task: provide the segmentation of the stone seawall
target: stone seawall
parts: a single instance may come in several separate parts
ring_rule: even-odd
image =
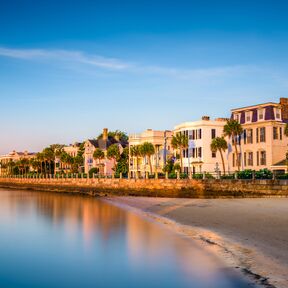
[[[112,195],[139,196],[168,197],[208,198],[227,197],[260,197],[275,196],[288,197],[288,180],[216,180],[212,179],[202,180],[191,180],[187,179],[183,180],[169,179],[115,179],[43,179],[7,178],[0,178],[0,187],[5,188],[23,189],[47,191],[73,193],[81,193],[96,196]]]

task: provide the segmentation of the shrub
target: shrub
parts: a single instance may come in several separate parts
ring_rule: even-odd
[[[169,172],[168,178],[171,179],[176,179],[177,178],[177,174],[175,172],[171,172],[170,174]]]
[[[215,178],[212,174],[208,173],[205,173],[205,179],[215,179]],[[203,175],[203,174],[202,173],[202,175]],[[202,177],[203,179],[203,176]]]
[[[180,173],[180,179],[187,179],[188,178],[188,174],[186,173]]]
[[[288,173],[283,174],[277,175],[277,179],[278,179],[282,180],[283,178],[283,180],[288,179]]]
[[[222,179],[235,179],[235,174],[228,174],[230,175],[226,174],[228,175],[223,175],[219,178]]]
[[[201,173],[196,173],[192,175],[192,178],[195,179],[203,179],[203,174]]]
[[[89,171],[89,177],[92,178],[93,176],[93,174],[97,174],[99,172],[99,168],[91,168]]]
[[[261,169],[258,171],[256,171],[255,175],[255,179],[271,179],[273,178],[273,174],[272,171],[269,170],[265,168],[266,169]]]
[[[249,169],[245,169],[247,170],[239,171],[237,174],[237,178],[240,179],[252,179],[253,177],[253,170]]]

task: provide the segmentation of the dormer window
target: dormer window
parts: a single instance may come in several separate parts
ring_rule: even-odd
[[[234,114],[234,120],[235,120],[240,123],[240,115],[242,114],[238,113],[236,114]]]
[[[245,112],[245,123],[251,123],[252,119],[252,111],[247,111],[249,112]]]
[[[263,121],[264,119],[264,117],[265,109],[259,109],[258,112],[258,121]]]
[[[276,120],[281,120],[281,109],[279,108],[274,108],[275,121]]]

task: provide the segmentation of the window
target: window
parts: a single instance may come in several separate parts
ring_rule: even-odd
[[[278,139],[278,128],[277,127],[273,127],[273,139],[276,140]]]
[[[248,160],[247,163],[248,161],[248,166],[253,166],[253,152],[248,152]]]
[[[216,158],[216,151],[212,151],[212,158]]]
[[[279,108],[274,108],[275,120],[281,120],[281,109]]]
[[[266,141],[265,138],[266,138],[265,133],[265,127],[261,127],[260,130],[260,142],[265,142]]]
[[[211,129],[211,137],[212,139],[216,138],[216,129]]]
[[[201,158],[202,156],[202,148],[200,146],[198,149],[198,157]]]
[[[282,140],[282,127],[279,127],[279,130],[280,140]]]
[[[247,132],[245,128],[243,131],[243,136],[244,144],[246,144]]]
[[[250,112],[245,112],[245,123],[251,123],[252,119],[252,111],[248,111]]]
[[[266,151],[260,151],[260,165],[266,165]]]
[[[247,162],[246,159],[247,161],[246,155],[247,157],[247,153],[245,151],[244,153],[244,166],[247,166]]]
[[[247,144],[252,144],[253,142],[253,129],[247,129],[246,135],[247,139]]]
[[[233,157],[232,162],[232,166],[235,167],[235,153],[232,154]]]
[[[240,124],[240,115],[242,114],[237,113],[233,115],[234,120],[238,121]]]
[[[192,148],[192,157],[195,158],[196,156],[196,148]]]
[[[264,115],[265,109],[259,109],[258,112],[258,121],[260,121],[264,120]]]
[[[200,129],[198,129],[198,139],[201,139],[202,137],[202,130]]]

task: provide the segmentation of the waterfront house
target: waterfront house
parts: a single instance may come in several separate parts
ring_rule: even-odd
[[[8,171],[9,168],[8,165],[9,162],[16,162],[21,160],[22,159],[26,159],[30,160],[31,158],[35,157],[36,153],[27,151],[21,152],[13,150],[13,151],[7,154],[3,155],[0,156],[0,175],[6,175]]]
[[[223,128],[226,123],[227,119],[225,118],[218,118],[212,121],[209,116],[203,116],[201,120],[189,122],[185,122],[178,125],[174,127],[173,133],[183,133],[187,135],[188,139],[188,144],[189,148],[183,151],[183,166],[185,174],[190,172],[190,170],[193,174],[197,173],[201,173],[205,172],[212,173],[222,170],[222,162],[221,157],[219,152],[212,152],[210,147],[212,140],[216,137],[221,137],[223,134]],[[226,172],[228,169],[228,161],[226,151],[224,157],[225,162],[225,166]]]
[[[109,136],[108,129],[104,127],[103,131],[102,136],[97,139],[90,139],[86,140],[84,144],[84,149],[85,147],[83,158],[84,156],[84,170],[86,174],[93,168],[98,168],[100,174],[105,175],[111,175],[114,173],[113,168],[115,164],[114,161],[107,158],[107,150],[112,144],[117,144],[120,152],[124,149],[127,144],[126,142],[119,138],[118,134],[114,137]],[[98,160],[94,159],[93,156],[94,153],[97,148],[101,149],[105,155],[104,159]]]
[[[152,169],[153,173],[158,172],[163,173],[163,169],[166,163],[167,157],[172,156],[172,148],[171,146],[172,132],[167,130],[163,131],[159,131],[150,129],[148,129],[143,132],[138,134],[133,134],[129,135],[129,169],[131,178],[136,176],[136,174],[144,177],[145,173],[150,171],[147,157],[138,156],[138,157],[131,155],[131,151],[132,147],[136,146],[141,145],[146,142],[152,143],[155,149],[155,154],[151,158]]]
[[[238,139],[238,155],[235,154],[235,150],[232,144],[232,150],[229,154],[229,162],[231,165],[233,171],[237,170],[236,164],[237,156],[242,169],[250,169],[257,170],[265,168],[283,173],[286,169],[284,164],[286,155],[288,140],[284,133],[284,129],[285,125],[288,121],[288,98],[281,98],[279,103],[270,102],[246,107],[231,109],[232,114],[231,117],[239,122],[243,128],[243,134]]]
[[[60,172],[71,172],[71,165],[67,163],[63,163],[60,158],[62,157],[58,156],[55,156],[55,173]],[[66,146],[63,147],[63,151],[65,152],[72,157],[76,157],[77,155],[81,144],[76,142],[76,143]]]

